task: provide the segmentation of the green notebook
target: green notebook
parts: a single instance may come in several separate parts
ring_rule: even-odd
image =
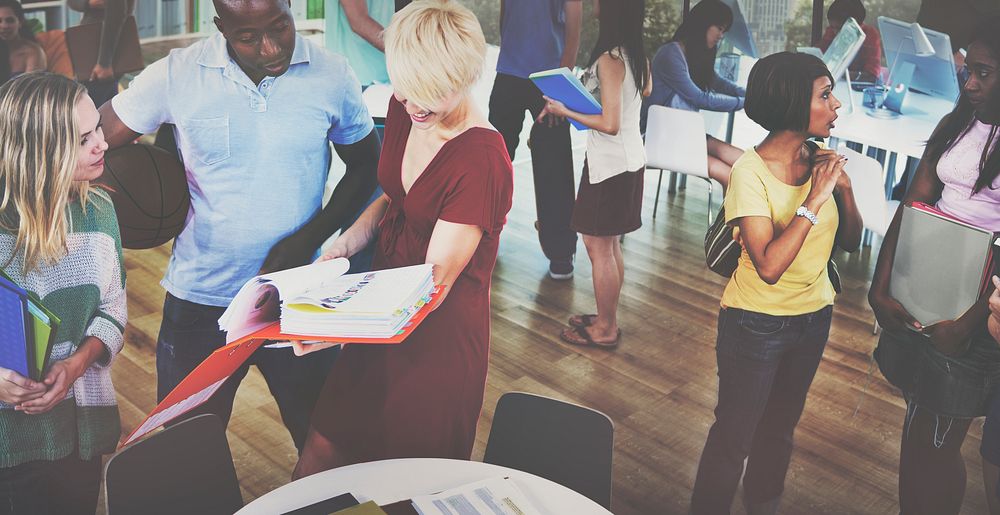
[[[44,380],[45,367],[50,357],[61,320],[42,304],[35,294],[28,292],[28,314],[31,318],[30,324],[26,324],[30,331],[29,340],[25,342],[29,363],[30,378],[37,381]],[[7,274],[0,270],[0,275],[9,281],[14,282]]]

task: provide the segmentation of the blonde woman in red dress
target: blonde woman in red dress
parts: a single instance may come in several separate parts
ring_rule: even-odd
[[[512,201],[512,167],[502,139],[473,101],[469,90],[479,77],[485,54],[485,41],[476,16],[455,1],[427,0],[414,2],[396,14],[385,35],[387,66],[395,94],[389,105],[383,149],[379,165],[379,182],[386,193],[369,207],[356,223],[326,250],[323,259],[350,256],[377,238],[374,270],[426,263],[434,264],[434,282],[443,288],[445,297],[437,308],[403,344],[390,346],[347,344],[334,366],[315,409],[306,445],[294,472],[294,478],[353,463],[392,458],[415,457],[470,459],[485,389],[490,339],[490,284],[501,232]],[[295,345],[299,354],[329,345]]]

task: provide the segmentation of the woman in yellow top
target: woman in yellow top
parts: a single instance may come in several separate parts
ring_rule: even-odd
[[[743,471],[744,460],[749,458],[744,480],[744,503],[751,514],[776,512],[792,450],[792,437],[828,338],[835,293],[826,269],[834,244],[850,252],[859,246],[862,227],[848,176],[843,171],[846,158],[824,148],[813,151],[807,139],[829,136],[841,104],[832,94],[833,79],[822,61],[812,56],[785,52],[764,57],[752,68],[744,107],[748,116],[770,132],[767,137],[735,162],[725,203],[727,222],[734,225],[743,248],[736,271],[724,291],[718,323],[717,354],[719,389],[716,420],[710,430],[700,462],[691,503],[691,513],[728,513]]]

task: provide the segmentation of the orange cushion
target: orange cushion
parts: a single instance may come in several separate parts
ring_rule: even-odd
[[[72,63],[68,51],[63,30],[51,30],[36,34],[36,38],[38,42],[42,47],[46,55],[48,71],[66,76],[70,78],[76,78],[73,72]]]

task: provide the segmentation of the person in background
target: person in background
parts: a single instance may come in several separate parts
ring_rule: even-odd
[[[11,78],[24,73],[46,70],[47,63],[44,51],[40,45],[36,42],[34,34],[28,26],[21,3],[17,0],[0,0],[0,38],[6,45],[8,52],[8,59],[9,73]]]
[[[485,37],[474,14],[454,0],[415,1],[396,14],[385,35],[387,65],[395,93],[389,107],[384,148],[379,165],[379,181],[386,193],[367,208],[361,218],[330,245],[321,259],[347,257],[377,239],[375,270],[432,263],[434,283],[443,290],[435,310],[399,345],[347,345],[330,373],[313,416],[307,444],[294,471],[294,479],[352,463],[421,456],[470,460],[485,390],[490,348],[490,285],[501,233],[512,201],[513,173],[503,140],[476,105],[470,90],[481,75],[486,49]],[[333,345],[296,343],[296,355]]]
[[[819,48],[825,52],[841,29],[847,18],[853,18],[861,27],[865,35],[864,43],[855,58],[849,65],[849,69],[852,74],[852,80],[875,82],[880,78],[882,56],[881,39],[880,34],[874,26],[864,23],[867,11],[861,0],[835,0],[828,9],[827,16],[829,24],[823,34]]]
[[[714,67],[719,43],[732,24],[733,16],[731,8],[719,0],[703,0],[694,6],[676,32],[672,41],[662,46],[657,52],[652,62],[652,94],[644,101],[641,125],[645,129],[646,115],[650,105],[660,105],[694,111],[702,109],[714,111],[730,112],[742,109],[744,103],[745,89],[717,75]],[[736,147],[707,134],[709,176],[720,183],[725,189],[728,185],[732,165],[744,152]]]
[[[987,492],[993,492],[1000,464],[1000,348],[988,332],[989,307],[986,295],[958,319],[923,327],[890,293],[890,281],[898,241],[901,213],[898,209],[882,243],[868,299],[883,330],[874,355],[885,378],[902,391],[907,408],[902,430],[899,471],[899,500],[901,513],[946,515],[960,512],[966,485],[966,471],[961,449],[973,418],[987,415],[980,449]],[[957,218],[991,231],[1000,231],[1000,149],[997,144],[1000,127],[1000,18],[989,19],[971,34],[966,64],[970,73],[954,110],[943,118],[931,136],[903,203],[923,202]]]
[[[734,166],[729,191],[724,201],[726,219],[743,248],[737,267],[722,296],[716,347],[719,383],[718,402],[698,468],[691,501],[691,514],[728,514],[742,476],[745,511],[751,515],[777,513],[793,448],[793,437],[829,336],[835,292],[827,271],[834,245],[850,253],[860,246],[862,226],[848,175],[843,170],[846,159],[830,150],[816,148],[809,138],[829,138],[841,104],[832,94],[834,80],[823,61],[809,54],[782,52],[760,59],[750,72],[746,101],[747,116],[770,132],[760,144],[747,150]]]
[[[10,57],[9,47],[6,42],[0,39],[0,84],[2,84],[11,78],[11,70],[9,57]]]
[[[509,156],[513,161],[524,124],[524,114],[526,109],[535,120],[545,105],[541,92],[528,77],[532,73],[562,67],[574,69],[579,45],[582,22],[582,0],[500,0],[500,50],[494,83],[489,102],[489,120],[503,136]],[[529,138],[537,214],[536,228],[543,253],[549,261],[548,275],[555,280],[570,280],[573,275],[577,236],[570,226],[573,203],[574,175],[569,123],[556,117],[533,122]]]
[[[983,467],[984,480],[990,513],[994,515],[1000,514],[1000,468],[995,464]],[[991,280],[995,289],[989,299],[990,316],[988,320],[988,329],[994,340],[1000,344],[1000,278],[993,276]],[[995,427],[995,418],[988,430],[991,434],[1000,429]],[[984,425],[984,432],[987,430]],[[992,434],[991,438],[996,438]],[[994,403],[998,402],[995,398]]]
[[[144,69],[127,89],[100,108],[110,147],[131,143],[138,135],[153,133],[165,122],[174,125],[190,188],[192,208],[186,226],[174,243],[163,285],[167,291],[157,345],[157,396],[160,401],[213,351],[227,343],[217,321],[244,283],[257,275],[304,265],[314,260],[324,242],[358,212],[375,189],[379,144],[358,83],[344,59],[297,35],[288,0],[214,0],[218,33],[172,53]],[[302,361],[284,352],[256,352],[206,403],[186,414],[215,413],[228,423],[237,389],[252,365],[257,365],[278,405],[283,422],[299,451],[303,447],[314,403],[335,357],[334,350]],[[325,206],[322,198],[331,162],[331,144],[347,168]]]
[[[390,22],[395,9],[394,0],[327,0],[325,9],[326,15],[326,49],[345,56],[363,88],[375,83],[388,83],[388,77],[385,61],[383,36],[384,28]]]
[[[645,155],[639,124],[643,96],[648,95],[651,84],[648,61],[643,50],[642,31],[645,8],[644,0],[630,0],[625,2],[605,2],[600,5],[598,39],[592,52],[584,84],[593,94],[599,88],[602,113],[594,115],[582,114],[571,110],[557,100],[545,96],[546,105],[535,122],[541,124],[548,115],[572,119],[590,128],[582,177],[572,217],[572,229],[581,233],[591,262],[597,313],[571,316],[568,327],[560,333],[561,340],[574,345],[616,348],[621,337],[617,316],[620,295],[624,282],[624,263],[620,240],[622,235],[640,228]]]
[[[120,77],[113,68],[113,61],[116,54],[123,25],[128,16],[133,14],[135,7],[135,0],[67,0],[67,4],[71,9],[84,13],[79,25],[102,23],[97,62],[85,84],[96,105],[100,106],[112,98],[118,91],[118,81]]]
[[[116,355],[123,349],[127,313],[124,266],[117,218],[110,197],[90,184],[103,173],[105,144],[98,112],[83,86],[63,76],[43,72],[23,75],[0,86],[0,233],[0,271],[35,297],[61,320],[43,378],[38,382],[9,369],[0,369],[0,514],[93,515],[97,507],[103,455],[114,451],[122,433],[110,368]]]

